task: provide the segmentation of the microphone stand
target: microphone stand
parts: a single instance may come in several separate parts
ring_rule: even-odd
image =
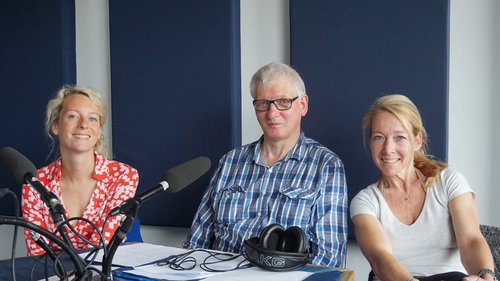
[[[31,234],[30,232],[31,237],[45,252],[54,262],[56,266],[58,271],[57,275],[65,273],[65,269],[63,263],[60,261],[56,260],[57,258],[55,252],[51,249],[49,245],[45,243],[44,239],[42,238],[40,234],[32,230],[31,229]]]
[[[53,193],[46,190],[45,193],[41,193],[40,197],[49,209],[50,214],[52,219],[56,225],[61,236],[66,243],[75,251],[76,251],[69,237],[65,226],[60,225],[64,223],[64,208],[60,202],[59,198]],[[40,192],[37,188],[37,179],[28,173],[24,174],[24,181],[31,186],[40,193]],[[46,189],[42,186],[38,188]]]
[[[77,280],[90,280],[92,275],[90,271],[86,270],[79,256],[75,252],[66,242],[62,240],[54,234],[49,231],[34,224],[25,220],[14,217],[0,215],[0,225],[4,224],[15,225],[27,228],[46,237],[51,241],[58,245],[62,250],[66,252],[73,263],[77,272],[76,275]]]
[[[64,209],[62,205],[57,199],[53,199],[50,204],[49,207],[49,211],[53,220],[56,225],[56,228],[63,239],[73,251],[73,252],[77,252],[73,245],[68,235],[66,228],[67,227],[61,224],[64,224]]]
[[[102,270],[106,280],[113,280],[111,270],[112,264],[112,260],[115,254],[117,249],[121,244],[132,227],[136,218],[139,206],[141,205],[143,200],[136,198],[130,198],[125,201],[120,207],[120,213],[125,215],[121,222],[119,228],[114,232],[113,236],[108,245],[107,254],[103,256],[103,266]]]
[[[68,235],[66,228],[64,224],[64,214],[65,216],[64,208],[60,202],[59,198],[51,192],[49,192],[50,198],[43,200],[46,204],[49,209],[50,215],[56,226],[56,228],[64,241],[65,241],[68,247],[72,253],[76,253],[76,250],[73,245]],[[33,186],[28,173],[25,173],[25,181],[29,184]],[[84,266],[80,258],[74,261],[79,264],[79,267],[83,268]]]

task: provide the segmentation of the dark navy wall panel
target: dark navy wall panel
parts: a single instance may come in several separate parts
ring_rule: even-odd
[[[47,158],[50,151],[49,144],[44,132],[45,107],[50,97],[64,84],[74,84],[76,80],[75,39],[75,18],[74,1],[62,0],[58,1],[50,0],[28,0],[16,1],[0,0],[0,87],[1,91],[0,114],[0,127],[2,131],[0,138],[0,147],[9,146],[13,147],[25,155],[39,168],[52,160]],[[21,187],[14,183],[4,166],[0,164],[0,188],[9,187],[20,196]],[[0,199],[0,214],[14,214],[14,203],[7,197]]]
[[[201,155],[209,156],[213,165],[208,173],[189,187],[177,193],[160,194],[144,203],[139,210],[141,222],[149,225],[189,226],[218,159],[226,152],[241,143],[240,90],[239,1],[199,1],[195,0],[177,1],[153,0],[149,1],[121,0],[110,0],[110,34],[113,124],[113,150],[115,159],[128,163],[139,170],[140,178],[139,193],[157,184],[165,170]]]
[[[394,92],[402,93],[410,97],[420,109],[430,137],[430,148],[432,153],[440,159],[446,160],[447,147],[448,73],[448,44],[449,2],[445,0],[403,1],[394,0],[360,1],[319,0],[313,1],[291,0],[290,7],[291,29],[291,63],[303,76],[310,99],[310,110],[303,124],[306,134],[316,139],[336,152],[343,159],[346,169],[350,199],[360,190],[378,178],[379,174],[362,142],[361,119],[374,100],[381,95]],[[353,238],[352,223],[350,229],[350,237]]]

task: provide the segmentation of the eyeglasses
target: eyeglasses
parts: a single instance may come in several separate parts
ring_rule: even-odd
[[[293,102],[299,98],[299,96],[296,97],[291,99],[287,99],[283,98],[284,99],[266,100],[255,100],[253,101],[253,105],[256,111],[268,111],[270,107],[271,104],[274,104],[277,110],[282,111],[289,110],[291,107]]]

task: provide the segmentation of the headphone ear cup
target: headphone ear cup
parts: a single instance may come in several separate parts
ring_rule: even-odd
[[[305,253],[307,250],[307,241],[306,236],[303,230],[297,226],[293,226],[286,229],[283,234],[279,248],[277,250],[285,252],[300,253]]]
[[[293,226],[285,230],[283,226],[275,223],[267,226],[262,231],[260,237],[253,237],[244,241],[242,252],[245,258],[254,265],[266,270],[277,271],[287,271],[296,269],[305,265],[309,262],[308,255],[308,242],[305,234],[303,230],[297,226]]]
[[[263,230],[259,238],[259,244],[262,248],[270,250],[278,251],[281,246],[282,242],[282,236],[285,231],[285,229],[279,224],[271,224],[266,227]]]

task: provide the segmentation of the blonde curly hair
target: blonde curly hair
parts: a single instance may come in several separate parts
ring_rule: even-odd
[[[100,93],[94,89],[88,87],[64,85],[57,93],[47,104],[45,127],[46,133],[51,141],[52,151],[54,150],[57,137],[53,134],[51,129],[53,125],[59,121],[60,116],[64,101],[67,96],[78,94],[86,96],[97,106],[100,117],[99,119],[101,128],[103,127],[106,121],[107,115],[106,107]],[[107,151],[104,142],[104,138],[102,133],[93,149],[107,158]]]

